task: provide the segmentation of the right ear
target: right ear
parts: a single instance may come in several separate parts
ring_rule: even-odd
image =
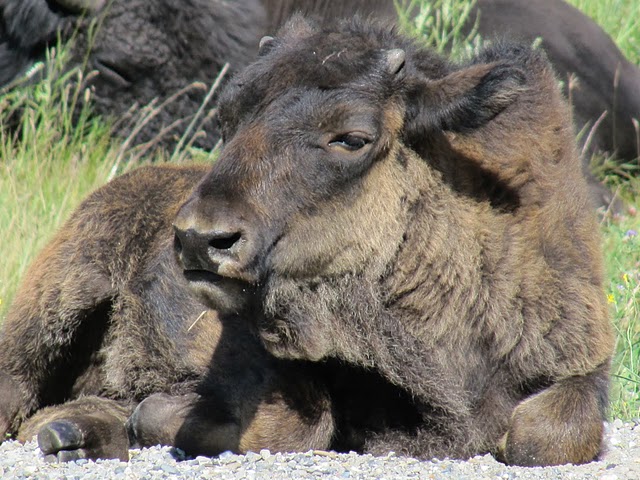
[[[515,101],[521,92],[525,89],[526,77],[525,72],[515,63],[505,60],[474,64],[453,72],[440,79],[426,79],[420,80],[411,85],[408,92],[405,131],[408,138],[415,138],[436,130],[462,132],[476,129],[483,126]]]

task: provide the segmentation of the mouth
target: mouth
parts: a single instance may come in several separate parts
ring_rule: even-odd
[[[224,314],[239,314],[244,311],[254,302],[255,296],[255,287],[251,284],[242,280],[223,276],[213,272],[204,270],[184,270],[183,274],[188,283],[191,290],[200,301],[209,308]]]
[[[184,276],[190,284],[193,283],[198,283],[202,282],[207,283],[219,283],[225,280],[226,278],[216,273],[204,270],[184,270]]]

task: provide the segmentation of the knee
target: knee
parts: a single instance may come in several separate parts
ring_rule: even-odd
[[[597,459],[602,450],[605,417],[607,401],[608,376],[607,372],[597,371],[587,375],[571,377],[561,381],[525,400],[516,407],[511,417],[508,429],[496,451],[498,459],[508,464],[527,466],[536,466],[586,463]]]

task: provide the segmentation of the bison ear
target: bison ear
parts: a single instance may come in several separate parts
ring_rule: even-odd
[[[409,89],[407,101],[407,115],[405,125],[405,131],[409,137],[418,140],[425,134],[435,130],[444,130],[458,132],[470,131],[482,127],[515,101],[521,92],[525,89],[526,75],[522,69],[510,62],[493,62],[472,65],[454,72],[438,80],[427,80],[418,82]]]

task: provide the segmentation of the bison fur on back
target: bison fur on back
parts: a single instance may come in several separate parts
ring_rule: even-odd
[[[218,105],[225,148],[212,168],[151,166],[121,176],[89,197],[32,265],[0,331],[0,433],[16,433],[23,440],[37,433],[42,451],[61,460],[85,457],[126,457],[130,437],[141,446],[160,443],[178,446],[191,454],[215,454],[223,451],[337,449],[381,454],[390,450],[420,457],[465,457],[490,451],[509,464],[538,465],[591,462],[601,453],[613,336],[603,292],[599,239],[574,143],[569,110],[544,53],[511,43],[493,45],[460,65],[416,45],[387,26],[355,20],[322,27],[296,16],[274,37],[262,40],[258,59],[228,83]]]
[[[583,169],[590,183],[598,205],[608,205],[612,195],[603,189],[594,178],[590,170],[591,157],[595,153],[613,155],[621,161],[634,162],[640,155],[637,129],[634,124],[640,117],[640,68],[629,61],[606,32],[588,16],[565,1],[549,0],[522,1],[478,0],[470,17],[475,21],[478,14],[478,33],[485,39],[509,38],[520,42],[533,43],[539,39],[563,85],[563,91],[571,103],[576,131],[579,136],[579,144],[583,151]],[[467,26],[468,31],[472,28],[471,20]]]

